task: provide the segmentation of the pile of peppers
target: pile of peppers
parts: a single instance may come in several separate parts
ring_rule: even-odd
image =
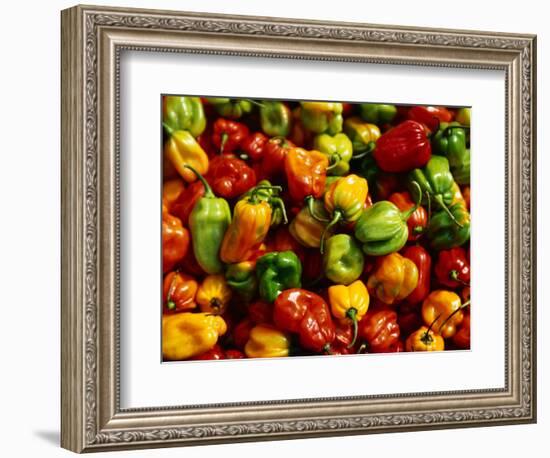
[[[193,97],[163,95],[162,112],[163,142],[162,245],[162,352],[164,360],[206,360],[470,349],[470,109],[453,107]]]

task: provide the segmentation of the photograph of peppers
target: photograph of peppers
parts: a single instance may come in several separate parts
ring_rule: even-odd
[[[203,360],[455,350],[470,349],[470,108],[311,101],[290,101],[163,95],[162,100],[163,145],[162,244],[162,352],[164,361]]]

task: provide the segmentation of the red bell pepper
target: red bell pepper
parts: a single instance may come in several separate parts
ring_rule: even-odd
[[[422,235],[428,224],[428,217],[427,212],[422,206],[418,206],[414,212],[410,216],[407,220],[408,232],[408,240],[413,241],[417,240]],[[395,204],[401,211],[406,211],[414,207],[415,205],[411,198],[410,194],[406,191],[402,192],[396,192],[391,195],[388,200]]]
[[[218,149],[220,153],[229,153],[234,151],[240,147],[242,143],[249,134],[249,130],[247,126],[241,123],[223,118],[219,118],[214,122],[213,127],[212,140],[214,144]]]
[[[441,106],[413,106],[408,111],[407,115],[408,119],[416,121],[427,126],[428,129],[432,132],[437,131],[441,122],[447,123],[452,121],[454,116],[453,113],[446,108]]]
[[[431,256],[422,246],[418,245],[406,247],[402,253],[404,257],[410,259],[416,266],[418,270],[418,282],[416,287],[409,296],[406,297],[405,302],[412,305],[418,304],[424,300],[430,291],[431,267]]]
[[[373,156],[377,164],[383,171],[390,172],[405,172],[413,169],[422,167],[427,164],[431,156],[431,145],[424,128],[422,124],[412,120],[406,120],[382,135],[377,141]]]
[[[315,198],[319,198],[323,195],[326,181],[326,173],[329,163],[328,159],[326,155],[315,150],[307,151],[301,148],[292,148],[287,155],[284,163],[290,198],[296,202],[303,202],[306,197],[311,196]]]
[[[288,152],[296,146],[284,137],[274,137],[269,139],[264,147],[263,154],[263,158],[261,164],[262,178],[272,179],[272,178],[280,176],[284,170],[285,159]]]
[[[390,348],[399,342],[400,330],[397,320],[397,315],[395,311],[388,309],[383,309],[376,311],[369,311],[359,323],[359,334],[367,343],[370,352],[377,353],[381,353],[388,352]]]
[[[264,149],[269,140],[267,136],[261,132],[256,132],[251,134],[247,137],[241,142],[241,147],[244,153],[247,154],[250,159],[255,162],[261,160],[263,156]]]
[[[452,288],[457,288],[461,286],[469,286],[470,278],[470,265],[466,255],[466,251],[461,247],[455,247],[455,248],[440,251],[438,257],[435,267],[435,276],[442,285]]]
[[[231,199],[242,195],[256,184],[256,175],[253,169],[247,165],[247,163],[231,154],[223,154],[216,157],[210,161],[208,174],[205,177],[216,195],[227,199]]]
[[[172,214],[180,219],[184,226],[188,227],[189,221],[189,216],[197,201],[204,196],[205,189],[202,183],[198,180],[189,185],[178,197],[172,204]]]
[[[323,298],[312,292],[297,288],[284,290],[275,300],[273,317],[275,326],[282,330],[298,334],[299,338],[300,344],[304,349],[318,353],[329,351],[331,345],[335,338],[335,326],[332,320],[329,307]]]

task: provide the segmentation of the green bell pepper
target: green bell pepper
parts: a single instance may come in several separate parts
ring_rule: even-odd
[[[317,150],[329,157],[329,166],[327,169],[327,174],[330,175],[341,176],[345,175],[349,172],[350,166],[349,162],[353,154],[353,149],[352,142],[345,133],[339,133],[331,137],[329,134],[322,134],[315,136],[313,144],[313,149]]]
[[[255,273],[255,261],[243,261],[243,262],[232,264],[227,267],[225,274],[227,284],[237,293],[240,298],[246,302],[250,302],[256,295],[258,290],[258,284]]]
[[[216,197],[208,183],[201,174],[196,171],[193,167],[186,165],[186,167],[193,171],[204,186],[205,191],[203,197],[198,200],[192,210],[189,216],[189,226],[194,254],[198,263],[206,273],[211,274],[222,273],[224,266],[219,255],[220,248],[226,231],[231,221],[231,211],[228,203],[225,199]]]
[[[467,135],[466,128],[458,123],[454,122],[452,123],[441,123],[440,128],[432,140],[432,149],[439,154],[446,156],[449,162],[451,172],[456,182],[460,184],[470,184],[470,151],[467,147]]]
[[[441,210],[432,215],[427,232],[427,236],[430,241],[430,246],[435,250],[444,250],[459,246],[465,243],[470,238],[470,215],[462,203],[456,203],[449,208],[449,213]]]
[[[303,126],[307,129],[317,134],[326,133],[334,135],[342,131],[343,123],[343,107],[342,103],[334,102],[300,102],[301,106],[300,111],[300,116]]]
[[[291,251],[284,251],[282,252],[271,252],[264,255],[257,259],[256,264],[256,272],[258,279],[260,296],[269,303],[273,303],[277,297],[283,290],[291,288],[301,288],[301,281],[302,267],[299,259],[295,253]]]
[[[338,234],[331,237],[326,241],[323,256],[323,271],[328,279],[337,284],[348,285],[359,278],[363,271],[364,263],[364,257],[360,247],[354,239],[349,234]]]
[[[241,118],[244,115],[250,113],[253,109],[253,104],[251,100],[247,99],[218,98],[207,98],[206,100],[211,104],[219,115],[226,118],[235,119]]]
[[[270,137],[285,137],[289,135],[291,127],[291,112],[287,105],[281,102],[275,101],[262,101],[260,109],[260,121],[263,132]]]
[[[384,124],[391,123],[395,117],[397,113],[397,109],[395,105],[365,103],[360,105],[360,112],[362,119],[368,122],[373,123],[379,125]]]
[[[201,134],[206,129],[206,119],[202,103],[200,97],[172,96],[163,96],[163,123],[169,131],[188,130],[194,138]]]

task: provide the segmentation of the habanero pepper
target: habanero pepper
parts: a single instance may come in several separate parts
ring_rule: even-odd
[[[426,351],[443,351],[445,348],[445,342],[443,337],[435,332],[430,328],[426,326],[421,326],[418,330],[410,334],[406,340],[405,346],[405,350],[409,352]]]
[[[447,123],[451,121],[453,117],[453,113],[446,108],[441,106],[414,106],[408,109],[407,115],[408,119],[416,121],[427,126],[427,127],[431,132],[435,132],[439,129],[440,123]]]
[[[357,117],[346,118],[344,125],[344,131],[351,141],[354,155],[356,155],[370,151],[374,148],[376,141],[380,138],[381,134],[379,127],[371,123],[366,123]]]
[[[248,99],[217,98],[207,98],[206,100],[211,104],[219,115],[225,118],[236,119],[240,118],[244,115],[253,111],[253,103]]]
[[[449,209],[441,210],[433,214],[430,220],[427,233],[427,236],[430,242],[430,247],[436,250],[441,250],[448,249],[460,246],[467,242],[470,237],[470,214],[461,203],[452,205]]]
[[[438,258],[434,270],[436,277],[440,284],[452,288],[457,288],[466,285],[468,286],[470,281],[470,265],[466,257],[466,251],[460,247],[456,247],[448,250],[441,250],[438,255]]]
[[[261,298],[270,303],[273,303],[279,294],[285,289],[301,287],[301,281],[302,267],[300,261],[294,252],[290,251],[284,251],[282,252],[271,252],[264,255],[257,259],[256,264],[256,271],[259,287],[259,291]]]
[[[214,122],[213,127],[212,140],[214,144],[219,150],[220,154],[230,153],[238,149],[249,134],[249,130],[247,126],[241,123],[223,118],[219,118]]]
[[[183,227],[180,219],[169,214],[165,205],[163,205],[162,222],[162,250],[163,272],[165,273],[171,270],[178,262],[182,261],[188,251],[190,242],[189,237],[189,231]]]
[[[328,279],[337,284],[348,285],[356,280],[361,276],[364,266],[364,257],[360,247],[354,239],[354,238],[347,234],[337,234],[332,236],[327,240],[322,260],[324,274]]]
[[[255,273],[256,260],[247,260],[241,262],[229,265],[226,270],[225,274],[227,283],[238,296],[241,299],[246,302],[250,302],[255,296],[258,290],[258,284]]]
[[[415,121],[407,120],[394,127],[385,133],[377,140],[373,155],[376,162],[380,169],[386,172],[403,172],[412,170],[416,168],[422,167],[427,164],[431,156],[431,144],[422,125]]]
[[[456,182],[460,184],[470,184],[470,164],[471,158],[470,149],[467,147],[466,132],[468,128],[457,123],[442,123],[440,129],[433,138],[432,143],[434,150],[439,154],[443,155],[448,159],[451,171]]]
[[[288,335],[280,330],[270,325],[264,324],[259,324],[251,329],[248,340],[244,348],[246,356],[250,358],[259,358],[284,357],[289,356],[290,344],[290,339]]]
[[[462,322],[455,335],[453,336],[452,341],[458,349],[470,349],[470,313],[467,314],[466,313]]]
[[[413,212],[407,220],[408,232],[408,241],[414,241],[421,237],[426,229],[428,224],[428,215],[426,210],[422,206],[418,206]],[[403,192],[398,192],[391,194],[388,200],[397,206],[403,212],[415,207],[415,203],[413,202],[409,193],[405,191]]]
[[[253,322],[257,324],[268,323],[272,322],[273,309],[273,305],[261,300],[257,300],[248,306],[248,316]]]
[[[199,97],[175,96],[163,96],[162,104],[163,112],[163,123],[170,132],[181,131],[188,131],[193,137],[197,137],[205,130],[206,124],[206,120],[202,103]]]
[[[208,170],[209,160],[206,153],[195,139],[190,132],[182,130],[172,131],[164,124],[165,129],[169,133],[169,137],[164,146],[164,161],[170,163],[184,180],[189,183],[196,181],[197,176],[192,170],[186,167],[189,165],[195,170],[202,174],[206,174]]]
[[[305,256],[305,252],[304,247],[290,234],[288,226],[280,226],[276,231],[273,240],[273,247],[274,251],[280,252],[285,251],[293,251],[297,256],[302,264],[303,265]]]
[[[217,155],[210,163],[209,171],[205,178],[210,184],[215,194],[226,199],[231,199],[241,195],[256,184],[256,175],[253,169],[247,165],[244,161],[231,154]]]
[[[456,122],[460,123],[462,125],[470,127],[471,115],[471,108],[464,107],[457,110],[455,118]]]
[[[162,201],[166,206],[168,212],[174,216],[179,217],[174,211],[174,205],[185,191],[185,186],[183,180],[179,178],[175,178],[167,180],[163,184],[162,197]],[[182,221],[185,226],[187,222]]]
[[[255,132],[246,137],[241,143],[241,149],[254,163],[262,159],[265,147],[269,139],[266,135],[261,132]]]
[[[196,308],[196,295],[198,287],[197,281],[192,277],[183,273],[175,271],[166,275],[163,282],[163,291],[164,305],[166,310],[172,312],[190,310]]]
[[[353,146],[351,141],[345,133],[339,133],[331,137],[329,134],[320,134],[315,137],[313,143],[313,149],[325,154],[329,160],[329,165],[327,168],[327,174],[330,175],[341,176],[346,175],[349,171],[350,167],[349,163],[353,154]]]
[[[255,324],[251,319],[247,317],[238,322],[234,327],[231,334],[232,340],[234,345],[239,349],[243,350],[250,337],[250,331],[254,328]]]
[[[431,272],[431,256],[425,248],[420,245],[415,245],[413,246],[409,246],[405,248],[402,254],[405,258],[410,259],[416,266],[418,270],[418,280],[416,288],[404,299],[408,304],[415,305],[423,301],[430,292]]]
[[[271,137],[287,137],[291,130],[292,113],[285,103],[277,101],[264,101],[261,102],[260,111],[260,123],[264,133]]]
[[[456,293],[444,290],[435,290],[430,293],[423,302],[422,307],[422,317],[426,325],[432,325],[436,332],[445,338],[453,337],[456,332],[456,327],[462,323],[464,315],[462,309],[467,303],[462,304],[461,299]]]
[[[368,345],[368,350],[373,353],[380,353],[391,352],[392,348],[399,342],[400,336],[400,328],[397,322],[397,312],[387,309],[382,309],[375,311],[369,311],[359,323],[359,334],[361,338],[365,340]]]
[[[222,315],[226,310],[232,295],[232,291],[222,274],[216,274],[214,275],[208,275],[199,286],[196,296],[196,300],[202,312]]]
[[[254,187],[249,189],[241,198],[248,197],[255,195],[259,200],[267,202],[272,207],[272,212],[270,226],[274,227],[278,226],[282,223],[287,224],[287,219],[286,210],[284,202],[280,196],[281,186],[272,186],[268,180],[262,180]]]
[[[197,180],[186,187],[183,191],[173,203],[171,213],[179,218],[184,226],[189,226],[189,216],[198,200],[204,196],[205,188],[201,181]]]
[[[374,270],[368,278],[367,286],[370,293],[382,302],[389,305],[401,301],[414,291],[418,283],[418,269],[413,261],[400,255],[399,253],[392,253],[388,255],[378,258]]]
[[[335,326],[328,306],[322,297],[310,291],[296,288],[284,290],[277,298],[274,304],[273,318],[275,326],[281,330],[297,334],[301,345],[304,349],[318,353],[329,351],[331,345],[335,338]]]
[[[293,148],[287,153],[284,164],[284,168],[288,184],[289,194],[292,200],[297,203],[303,202],[305,198],[311,196],[315,198],[321,197],[324,191],[328,161],[327,156],[320,152],[314,150],[308,151],[301,148]]]
[[[393,121],[397,114],[397,109],[395,105],[381,104],[365,103],[360,105],[360,113],[363,120],[377,125],[382,125],[390,123]]]
[[[304,206],[290,223],[289,227],[289,231],[293,238],[304,247],[313,248],[319,248],[321,244],[321,239],[323,236],[328,237],[332,234],[332,230],[327,228],[329,216],[322,201],[318,200],[313,200],[308,206]],[[316,218],[312,215],[314,214],[318,217]]]
[[[221,273],[223,270],[223,265],[220,259],[220,249],[225,233],[231,222],[231,211],[226,199],[216,197],[209,185],[202,175],[196,173],[204,188],[204,196],[198,199],[189,217],[189,226],[191,230],[193,249],[197,262],[206,273],[211,274]]]
[[[301,120],[304,126],[309,130],[318,134],[325,133],[332,135],[334,135],[342,131],[343,119],[342,115],[343,109],[342,103],[334,102],[300,102],[301,108]]]
[[[289,151],[295,147],[295,144],[283,137],[274,137],[269,139],[265,145],[263,151],[263,156],[260,169],[262,173],[262,177],[267,179],[278,178],[284,173],[285,167],[285,159]]]

